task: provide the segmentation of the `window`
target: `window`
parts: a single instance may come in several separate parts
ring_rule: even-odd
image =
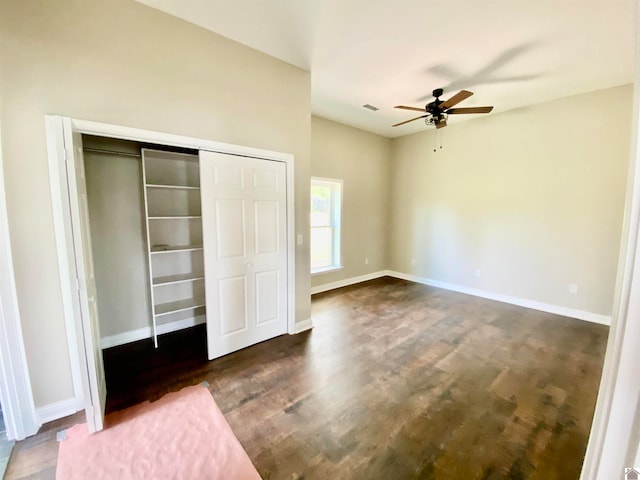
[[[310,246],[311,254],[311,274],[335,270],[341,268],[340,240],[342,180],[312,177],[311,182]]]

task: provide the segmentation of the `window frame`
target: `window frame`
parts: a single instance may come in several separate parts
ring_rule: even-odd
[[[309,242],[310,248],[310,272],[312,276],[335,271],[343,268],[342,261],[342,250],[341,246],[342,242],[341,232],[342,228],[342,202],[344,186],[342,179],[311,176],[310,187],[317,185],[330,187],[330,215],[331,221],[329,226],[332,230],[332,263],[326,266],[314,268],[311,267],[312,249],[312,232],[314,228],[327,228],[327,226],[312,226],[310,221],[310,228],[309,232],[310,238]],[[309,212],[311,216],[311,205]],[[312,200],[310,192],[310,202]]]

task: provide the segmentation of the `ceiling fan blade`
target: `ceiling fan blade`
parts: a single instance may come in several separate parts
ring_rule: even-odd
[[[470,114],[489,113],[493,110],[493,106],[486,106],[484,107],[480,107],[452,108],[446,111],[447,114]]]
[[[439,129],[447,126],[447,121],[444,119],[439,122],[435,124],[436,128]]]
[[[393,107],[396,108],[408,110],[423,112],[425,112],[425,108],[423,108],[413,107],[400,105],[398,106]]]
[[[398,123],[391,126],[394,127],[398,126],[423,118],[425,118],[429,115],[421,115],[423,116],[416,117],[409,120]]]
[[[473,95],[473,93],[465,90],[461,90],[461,91],[439,105],[440,109],[447,109],[459,103],[469,97]]]

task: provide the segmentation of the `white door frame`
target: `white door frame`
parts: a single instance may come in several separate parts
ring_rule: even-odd
[[[617,280],[612,319],[597,403],[580,480],[597,480],[624,478],[624,467],[640,467],[640,271],[640,29],[636,28],[636,39],[635,78],[631,127],[631,140],[625,208]],[[640,15],[640,2],[636,3],[636,12]]]
[[[37,421],[21,326],[15,283],[7,214],[2,154],[2,150],[0,145],[0,377],[0,400],[2,407],[8,439],[13,440],[21,440],[36,433],[40,425]]]
[[[75,405],[83,405],[83,369],[88,364],[82,354],[81,337],[78,330],[81,324],[77,314],[78,296],[72,267],[75,263],[70,213],[70,202],[77,202],[77,199],[69,198],[65,158],[64,125],[73,132],[140,142],[181,147],[199,150],[206,150],[240,156],[284,162],[286,166],[287,190],[287,330],[289,334],[295,334],[295,277],[294,156],[289,154],[207,140],[198,138],[83,120],[54,115],[46,115],[45,119],[54,225],[61,285],[75,400]]]

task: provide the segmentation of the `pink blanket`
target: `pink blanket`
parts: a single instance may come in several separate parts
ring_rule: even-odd
[[[89,435],[86,424],[79,424],[67,430],[65,439],[60,443],[56,475],[56,480],[143,480],[162,479],[185,480],[189,479],[200,480],[252,480],[261,478],[223,416],[207,388],[199,385],[185,388],[178,392],[168,394],[156,402],[147,402],[106,416],[104,431]]]

